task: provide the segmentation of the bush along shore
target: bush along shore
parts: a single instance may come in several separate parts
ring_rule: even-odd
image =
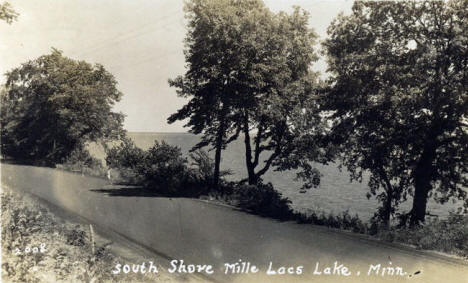
[[[118,263],[127,262],[120,257],[114,254],[109,247],[112,243],[93,232],[92,226],[70,222],[56,216],[50,209],[33,197],[3,187],[1,195],[2,201],[1,207],[2,211],[1,217],[2,237],[2,278],[3,282],[139,282],[172,282],[177,281],[168,273],[158,266],[158,273],[135,274],[131,273],[122,273],[115,275],[111,272],[113,267]],[[127,256],[133,258],[141,258],[131,250]]]

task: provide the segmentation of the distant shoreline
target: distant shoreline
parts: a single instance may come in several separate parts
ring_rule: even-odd
[[[128,133],[135,134],[185,134],[196,135],[188,132],[161,132],[141,131],[127,131]]]

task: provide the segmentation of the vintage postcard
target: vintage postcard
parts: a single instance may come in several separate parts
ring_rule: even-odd
[[[433,1],[261,0],[0,0],[0,150],[1,198],[1,282],[468,282],[468,4],[466,0]]]

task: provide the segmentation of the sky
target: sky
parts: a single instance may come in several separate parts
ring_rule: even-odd
[[[183,42],[186,32],[182,0],[8,0],[14,9],[20,14],[17,20],[10,25],[0,20],[0,85],[5,82],[5,73],[25,62],[51,52],[52,47],[62,50],[65,56],[86,61],[90,63],[100,63],[116,77],[119,90],[123,92],[123,99],[115,105],[114,109],[125,114],[124,129],[135,132],[187,132],[183,122],[167,124],[167,119],[188,101],[177,96],[174,88],[169,87],[167,80],[185,74],[184,47]],[[325,39],[327,26],[340,12],[349,13],[352,5],[351,0],[265,0],[265,4],[273,11],[291,11],[293,5],[301,6],[310,13],[309,26],[314,29],[321,40]],[[326,63],[321,59],[312,68],[323,73],[326,69]]]

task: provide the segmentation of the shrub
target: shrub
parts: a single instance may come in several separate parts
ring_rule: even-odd
[[[191,183],[198,184],[202,186],[208,187],[212,184],[214,177],[214,162],[212,158],[210,158],[207,152],[199,149],[193,152],[189,155],[191,161],[189,171],[190,169],[190,173]]]
[[[112,179],[113,183],[138,185],[144,180],[140,173],[141,169],[144,165],[145,151],[135,145],[131,139],[124,137],[119,145],[118,145],[106,150],[106,156],[105,160],[108,167],[117,171],[119,174],[113,174]]]
[[[178,189],[178,195],[188,197],[199,197],[205,194],[209,194],[213,178],[213,171],[214,165],[213,161],[205,151],[201,150],[198,150],[190,154],[191,163],[186,167],[186,171],[183,177],[183,179]]]
[[[288,220],[292,218],[293,214],[290,205],[291,201],[287,198],[282,197],[281,193],[276,191],[271,183],[265,184],[261,183],[257,185],[251,185],[241,184],[234,188],[234,196],[237,201],[237,205],[241,208],[258,215],[269,217],[271,217],[282,220]]]
[[[223,177],[231,174],[231,172],[227,170],[220,171],[220,177],[219,181],[218,188],[221,192],[213,192],[211,189],[213,183],[214,177],[214,166],[215,168],[214,160],[210,157],[206,151],[198,149],[190,154],[189,180],[188,186],[192,187],[192,195],[197,196],[204,194],[212,194],[227,193],[220,189],[225,188],[227,184]]]
[[[123,137],[119,145],[113,147],[107,150],[106,151],[106,156],[105,160],[108,167],[117,169],[124,168],[128,168],[136,170],[142,163],[145,153],[141,148],[137,147],[131,139],[127,137]]]
[[[143,178],[142,184],[144,187],[156,190],[161,193],[176,196],[184,195],[185,186],[189,181],[189,176],[187,164],[188,163],[187,159],[183,157],[180,147],[170,145],[163,141],[160,143],[156,140],[155,143],[146,153],[144,157],[142,166],[138,167],[138,172]]]
[[[88,150],[83,147],[79,147],[74,150],[69,155],[62,164],[59,164],[55,167],[69,171],[82,173],[83,174],[94,176],[105,176],[105,170],[103,165],[101,161],[95,158],[90,154]]]
[[[417,248],[435,250],[459,255],[468,259],[468,215],[462,214],[451,213],[447,219],[441,220],[437,218],[430,218],[423,224],[414,228],[405,227],[401,227],[397,229],[383,230],[378,231],[377,236],[387,241],[405,243],[416,246]]]
[[[210,158],[207,152],[200,149],[193,152],[189,154],[191,162],[190,166],[193,176],[193,178],[197,180],[201,183],[208,184],[212,183],[214,170],[213,171],[214,166],[214,162],[212,158]]]
[[[208,193],[213,177],[213,171],[214,165],[213,161],[205,151],[199,150],[194,152],[190,155],[191,163],[184,157],[180,148],[176,146],[169,145],[164,141],[160,142],[156,140],[154,145],[146,151],[139,148],[128,138],[124,138],[120,145],[107,150],[106,162],[109,167],[118,171],[119,178],[113,182],[124,184],[128,184],[137,185],[157,192],[166,195],[173,196],[196,197]]]
[[[66,242],[68,245],[77,246],[84,246],[86,243],[87,239],[85,231],[78,229],[81,227],[77,226],[76,225],[75,229],[66,231],[64,234],[65,234]]]
[[[367,225],[361,221],[357,214],[354,216],[350,215],[348,211],[344,211],[343,213],[338,215],[334,215],[331,213],[327,214],[323,212],[319,213],[310,210],[307,214],[303,213],[296,213],[295,218],[298,223],[305,223],[326,226],[332,228],[347,230],[357,233],[367,233],[368,229]]]

